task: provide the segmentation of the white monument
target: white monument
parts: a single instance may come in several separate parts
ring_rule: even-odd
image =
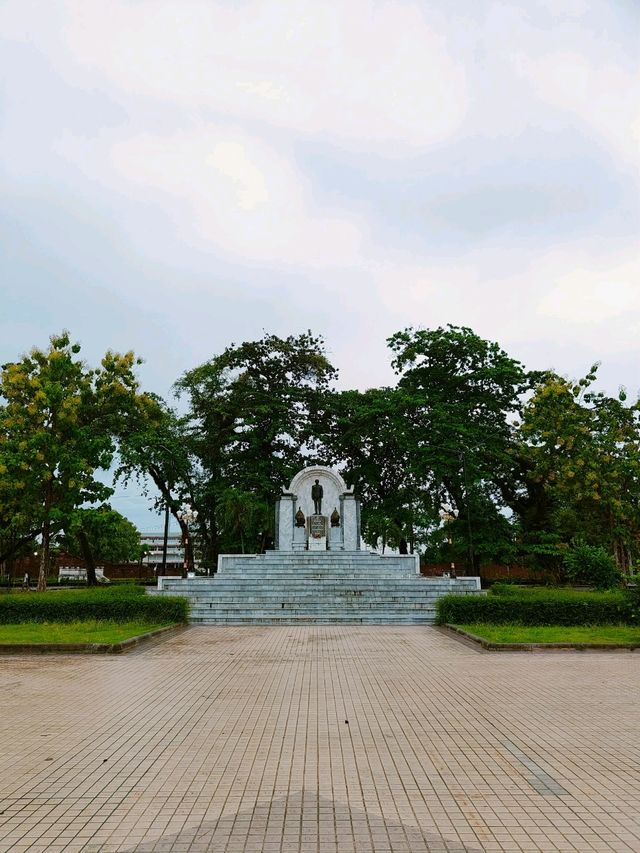
[[[280,551],[360,551],[360,502],[353,492],[353,488],[349,489],[338,472],[323,466],[310,466],[298,473],[276,503],[276,537],[275,550]]]

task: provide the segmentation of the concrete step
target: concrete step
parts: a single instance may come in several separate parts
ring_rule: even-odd
[[[192,624],[209,625],[285,625],[332,624],[355,625],[359,624],[408,625],[431,625],[435,623],[435,618],[420,615],[412,616],[402,612],[389,613],[384,616],[355,616],[342,614],[333,616],[319,615],[294,616],[287,614],[279,616],[261,616],[254,614],[239,616],[227,615],[219,618],[191,619]]]
[[[437,598],[453,590],[462,594],[477,592],[477,579],[426,578],[416,574],[414,558],[384,558],[364,552],[348,552],[282,554],[273,552],[260,556],[242,555],[224,556],[220,573],[206,578],[182,579],[160,579],[164,589],[154,591],[159,595],[183,595],[189,599],[191,606],[190,621],[199,624],[431,624],[435,621]]]

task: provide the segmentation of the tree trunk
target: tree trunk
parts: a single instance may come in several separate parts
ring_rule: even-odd
[[[87,536],[85,531],[81,527],[78,531],[78,538],[81,547],[82,553],[86,566],[87,586],[92,587],[97,585],[97,581],[94,556]]]
[[[184,557],[183,576],[186,576],[186,572],[193,571],[193,551],[188,526],[186,522],[182,518],[178,517],[177,513],[172,513],[179,525],[184,549]]]
[[[47,586],[47,574],[49,563],[51,529],[50,514],[52,499],[52,485],[50,481],[47,484],[45,492],[44,517],[42,528],[42,547],[40,559],[39,572],[37,591],[42,592],[46,590]]]
[[[42,534],[42,545],[40,558],[38,584],[37,585],[37,591],[42,592],[46,590],[47,586],[47,571],[49,562],[50,542],[50,521],[47,517],[43,523]]]

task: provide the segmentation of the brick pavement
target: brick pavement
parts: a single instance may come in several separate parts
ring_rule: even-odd
[[[640,851],[640,655],[625,653],[494,654],[481,652],[428,627],[198,627],[121,657],[0,657],[0,784],[0,851],[238,851],[352,853],[363,851]]]

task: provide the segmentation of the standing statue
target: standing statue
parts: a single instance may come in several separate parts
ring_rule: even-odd
[[[316,479],[314,484],[311,489],[311,496],[313,500],[314,504],[314,514],[319,515],[321,514],[321,509],[323,494],[323,488],[320,484],[318,479]]]

